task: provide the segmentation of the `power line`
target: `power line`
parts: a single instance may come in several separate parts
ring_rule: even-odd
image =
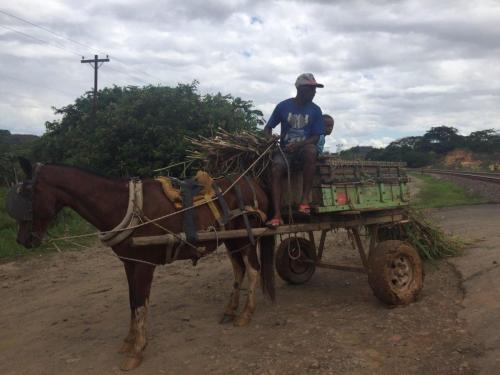
[[[83,55],[81,54],[76,52],[51,43],[42,39],[35,37],[20,31],[8,27],[0,24],[0,28],[1,27],[12,32],[13,32],[17,33],[26,37],[37,41],[48,45],[71,53],[76,55],[80,57]]]
[[[70,38],[66,37],[54,32],[51,30],[35,23],[27,20],[18,16],[12,14],[0,9],[0,13],[21,21],[50,33],[51,34],[56,36],[61,39],[65,40],[83,47],[87,48],[91,50],[98,50],[98,48],[82,43]],[[143,75],[146,75],[156,80],[160,83],[163,81],[145,71],[142,71],[130,65],[124,61],[113,56],[114,60],[131,69]]]
[[[117,69],[112,66],[108,66],[107,68],[114,71],[119,74],[122,75],[124,75],[131,78],[135,81],[140,81],[145,84],[149,84],[145,80],[140,77],[134,76],[125,72],[121,71]],[[113,59],[115,59],[114,56]]]
[[[30,21],[18,16],[12,14],[0,9],[0,13],[45,31],[61,39],[75,44],[90,49],[99,49],[61,35],[47,28]],[[2,27],[8,30],[49,45],[53,47],[61,49],[71,53],[80,57],[83,54],[65,48],[59,45],[56,45],[44,40],[6,26],[0,25]],[[123,60],[113,56],[113,59],[127,68],[134,71],[140,75],[149,77],[155,80],[157,83],[164,84],[161,79],[143,70],[136,68]],[[141,79],[137,76],[133,76],[129,74],[120,72],[117,70],[110,67],[113,71],[124,74],[134,80],[139,80],[146,84],[150,84],[147,80]]]
[[[162,83],[162,81],[161,80],[145,71],[140,70],[129,65],[122,60],[115,57],[113,57],[114,60],[134,70],[139,73],[144,74],[156,80],[160,83]]]
[[[54,32],[49,29],[37,24],[17,16],[0,9],[0,13],[16,19],[41,29],[49,33],[67,41],[74,43],[83,47],[91,49],[96,49],[92,47],[79,42],[69,38],[63,36]]]

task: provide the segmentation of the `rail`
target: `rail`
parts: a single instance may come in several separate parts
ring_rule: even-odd
[[[421,169],[421,173],[427,173],[451,175],[477,180],[500,184],[500,173],[478,172],[468,172],[451,170],[429,169]]]

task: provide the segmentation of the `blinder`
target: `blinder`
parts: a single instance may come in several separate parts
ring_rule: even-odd
[[[6,210],[9,215],[14,219],[20,221],[33,221],[33,203],[32,196],[29,192],[23,191],[22,187],[23,183],[19,183],[11,188],[7,194],[6,199]]]

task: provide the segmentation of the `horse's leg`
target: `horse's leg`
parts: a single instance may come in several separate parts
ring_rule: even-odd
[[[260,266],[258,260],[256,249],[256,246],[249,246],[248,248],[242,251],[242,256],[244,263],[246,267],[248,280],[248,291],[246,303],[244,308],[238,317],[235,319],[234,324],[236,326],[245,326],[249,324],[256,307],[256,287]]]
[[[146,335],[146,322],[149,296],[155,267],[144,263],[136,263],[133,276],[133,296],[134,320],[135,338],[133,342],[133,346],[120,366],[122,370],[130,370],[139,366],[142,361],[142,353],[147,344]]]
[[[236,311],[239,305],[240,288],[244,277],[245,271],[245,265],[242,257],[240,252],[231,252],[234,246],[232,246],[228,243],[226,243],[227,253],[232,265],[234,277],[233,287],[229,301],[225,308],[223,316],[220,321],[221,324],[226,323],[233,321],[236,315]],[[234,248],[235,251],[238,248]]]
[[[134,297],[134,272],[135,262],[128,261],[124,261],[124,266],[127,278],[128,285],[129,289],[129,300],[131,315],[130,322],[129,331],[120,349],[119,348],[119,353],[125,353],[131,351],[134,345],[135,338],[137,330],[135,323],[135,318]]]

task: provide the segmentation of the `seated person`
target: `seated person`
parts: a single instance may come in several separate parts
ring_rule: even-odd
[[[321,135],[318,142],[316,146],[318,154],[318,155],[324,153],[325,140],[326,136],[331,135],[332,132],[334,127],[334,121],[333,117],[327,114],[323,114],[323,119],[325,131],[324,135]]]
[[[299,76],[295,83],[297,93],[295,97],[287,99],[279,103],[274,110],[264,130],[268,136],[272,136],[272,129],[281,123],[281,131],[280,142],[287,160],[285,161],[281,152],[277,152],[273,157],[272,168],[272,195],[274,211],[274,217],[265,224],[271,228],[275,228],[283,223],[280,210],[281,201],[281,182],[287,170],[287,165],[298,162],[302,165],[303,173],[303,187],[301,201],[298,211],[304,214],[310,214],[309,198],[313,180],[317,155],[316,145],[320,137],[324,132],[324,126],[321,108],[312,102],[318,87],[322,88],[324,85],[317,83],[312,73],[304,73]]]

